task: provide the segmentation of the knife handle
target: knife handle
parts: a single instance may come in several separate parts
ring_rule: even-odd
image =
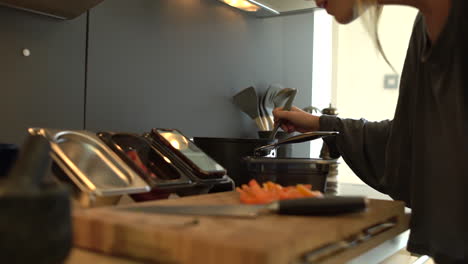
[[[368,200],[366,197],[358,196],[327,196],[322,198],[308,198],[284,200],[279,201],[278,214],[294,215],[330,215],[362,211],[367,208]]]

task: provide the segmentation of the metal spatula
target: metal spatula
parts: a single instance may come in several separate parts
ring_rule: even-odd
[[[297,92],[297,89],[293,88],[284,88],[276,95],[275,100],[278,101],[278,102],[287,98],[287,100],[283,106],[283,110],[288,111],[291,109],[293,101]],[[273,130],[270,136],[270,139],[275,139],[277,131],[281,125],[281,120],[279,120],[275,125]],[[277,105],[277,103],[274,104]]]
[[[260,118],[262,122],[263,126],[265,130],[270,130],[270,127],[268,117],[266,112],[263,106],[262,102],[263,96],[259,95],[258,98],[258,109],[260,114]]]
[[[274,98],[279,91],[284,88],[281,85],[277,84],[273,84],[268,87],[263,97],[262,103],[265,113],[267,113],[269,125],[269,130],[273,130],[274,124],[272,113],[275,107]]]
[[[259,113],[258,106],[258,99],[257,94],[255,88],[251,86],[245,89],[234,95],[233,99],[235,104],[245,113],[249,116],[256,122],[257,126],[260,130],[265,131],[266,129],[263,124]]]

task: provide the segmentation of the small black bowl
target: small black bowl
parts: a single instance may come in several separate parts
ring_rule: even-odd
[[[16,160],[18,155],[19,149],[17,145],[13,144],[0,144],[0,177],[6,176],[12,166]]]

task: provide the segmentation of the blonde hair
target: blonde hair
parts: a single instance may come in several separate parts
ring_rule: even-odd
[[[378,0],[357,0],[359,14],[361,14],[364,20],[364,23],[368,32],[373,39],[375,43],[377,49],[380,53],[387,64],[391,67],[394,72],[397,72],[393,66],[390,62],[384,51],[379,37],[378,26],[383,9],[382,5],[378,4]]]

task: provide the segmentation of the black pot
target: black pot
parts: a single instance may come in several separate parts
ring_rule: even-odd
[[[281,146],[276,150],[276,157],[281,158],[287,158],[292,156],[292,145],[290,144],[286,144]],[[278,140],[282,140],[287,139],[290,135],[290,134],[283,131],[278,131],[276,134],[275,139]],[[258,131],[259,138],[264,139],[269,139],[271,135],[272,131]]]
[[[249,178],[257,180],[260,183],[271,181],[279,184],[283,186],[290,186],[298,184],[311,184],[313,190],[325,192],[327,176],[330,170],[330,166],[338,162],[335,160],[328,160],[308,158],[279,158],[257,157],[246,157],[242,160],[245,164]]]
[[[236,186],[248,183],[251,178],[248,174],[246,166],[242,159],[247,156],[254,156],[254,149],[265,145],[274,143],[274,140],[266,139],[253,139],[231,138],[196,137],[193,140],[195,144],[207,154],[221,165],[227,170],[227,174],[232,178]]]

